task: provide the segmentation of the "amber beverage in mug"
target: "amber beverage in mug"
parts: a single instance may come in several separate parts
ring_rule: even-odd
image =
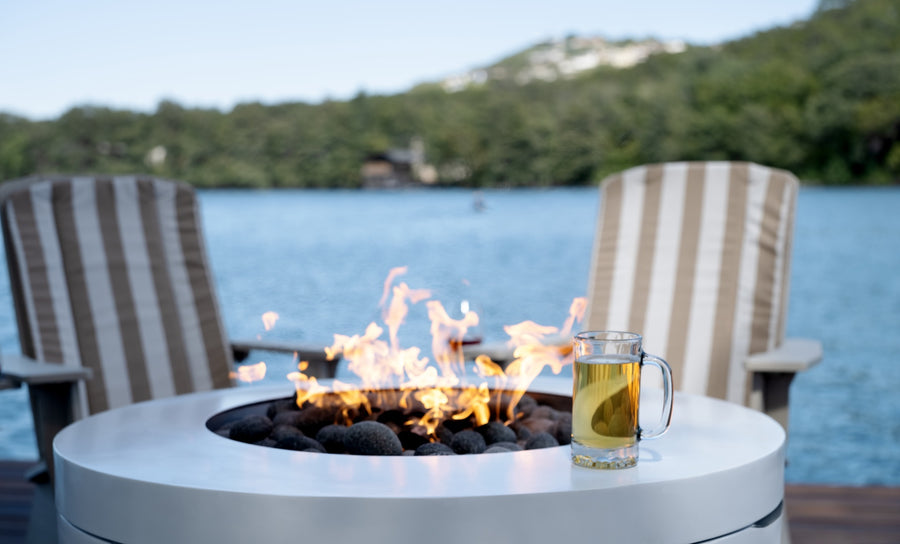
[[[571,446],[573,464],[590,468],[615,469],[635,466],[638,459],[638,444],[639,440],[659,437],[669,428],[673,399],[673,390],[670,366],[662,359],[642,352],[642,337],[635,333],[615,331],[592,331],[579,333],[574,340],[575,359],[574,368],[572,436]],[[644,365],[656,366],[662,374],[664,397],[661,417],[656,429],[642,430],[639,424],[641,370]]]

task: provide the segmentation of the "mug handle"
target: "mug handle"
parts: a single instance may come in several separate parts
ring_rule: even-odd
[[[661,358],[642,352],[641,361],[641,366],[646,364],[657,367],[662,374],[664,394],[662,414],[658,425],[651,430],[645,432],[643,429],[639,428],[638,435],[639,440],[656,438],[664,434],[669,428],[671,421],[671,415],[674,397],[671,369],[667,362]]]

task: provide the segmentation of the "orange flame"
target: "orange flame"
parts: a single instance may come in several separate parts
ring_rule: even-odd
[[[229,373],[231,379],[236,379],[246,383],[250,383],[262,380],[265,377],[267,368],[265,362],[258,362],[260,363],[243,365],[236,368],[236,370]]]
[[[409,267],[403,266],[392,268],[389,272],[387,278],[385,279],[382,296],[379,303],[379,307],[384,307],[390,292],[390,287],[393,282],[394,278],[407,273]]]
[[[306,364],[298,362],[298,370],[287,375],[295,385],[298,405],[324,402],[325,393],[331,392],[340,399],[342,419],[349,425],[353,416],[363,412],[372,413],[372,395],[392,395],[389,404],[381,404],[385,399],[381,396],[373,400],[381,406],[398,406],[407,410],[415,402],[424,415],[408,420],[407,425],[433,436],[439,424],[446,418],[463,419],[472,417],[479,426],[491,420],[492,392],[486,381],[492,380],[503,390],[513,389],[505,418],[509,420],[515,419],[515,407],[531,382],[547,367],[558,374],[563,366],[572,362],[571,346],[551,344],[546,339],[569,335],[574,323],[582,319],[586,303],[584,298],[575,299],[569,309],[569,316],[561,329],[528,321],[505,327],[515,358],[505,370],[484,354],[475,359],[475,373],[485,381],[458,389],[465,371],[465,362],[461,346],[466,330],[479,324],[479,316],[473,311],[466,312],[461,319],[452,319],[438,300],[431,300],[431,290],[410,288],[405,282],[393,286],[394,279],[407,272],[406,266],[391,269],[385,282],[381,303],[383,321],[388,333],[387,340],[381,338],[386,329],[373,322],[368,325],[363,335],[334,335],[334,343],[325,350],[329,360],[340,356],[347,361],[347,368],[361,379],[360,386],[355,386],[335,380],[330,390],[305,374]],[[401,348],[397,332],[410,311],[410,306],[424,301],[431,324],[433,362],[422,356],[419,347]],[[494,392],[496,418],[504,419],[500,412],[502,395]]]
[[[455,370],[464,371],[464,360],[461,348],[463,338],[469,327],[478,326],[479,318],[475,312],[470,310],[459,320],[454,319],[449,316],[440,301],[430,301],[426,304],[428,311],[428,316],[431,321],[432,349],[436,361],[445,375],[453,375]]]
[[[273,311],[268,311],[263,313],[261,317],[264,325],[265,331],[271,331],[275,324],[279,318],[279,314]]]

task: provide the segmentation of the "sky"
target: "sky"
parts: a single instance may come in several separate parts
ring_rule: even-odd
[[[489,64],[541,41],[573,34],[613,39],[636,38],[680,39],[696,45],[712,45],[809,18],[819,0],[616,0],[453,0],[417,1],[407,0],[259,0],[236,2],[229,0],[154,0],[141,3],[117,0],[0,0],[0,111],[38,120],[55,118],[74,106],[91,105],[150,112],[165,98],[187,107],[218,108],[225,111],[242,102],[274,103],[347,99],[362,91],[372,94],[390,94]]]

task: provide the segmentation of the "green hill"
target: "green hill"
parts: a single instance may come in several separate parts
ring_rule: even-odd
[[[348,101],[328,101],[320,104],[240,105],[229,112],[186,108],[164,101],[152,115],[93,107],[74,108],[54,121],[35,122],[0,113],[0,179],[52,172],[151,173],[185,180],[199,186],[296,187],[358,187],[362,184],[361,169],[366,159],[421,141],[430,180],[473,187],[584,184],[627,166],[657,161],[703,159],[749,160],[792,170],[805,181],[835,184],[894,184],[900,179],[900,6],[896,0],[824,1],[808,20],[712,47],[686,47],[680,52],[658,51],[625,68],[603,65],[544,77],[485,77],[448,90],[445,82],[421,85],[405,93],[388,96],[359,95]],[[494,65],[509,72],[532,69],[526,50]],[[585,53],[582,46],[565,46],[573,54]]]

